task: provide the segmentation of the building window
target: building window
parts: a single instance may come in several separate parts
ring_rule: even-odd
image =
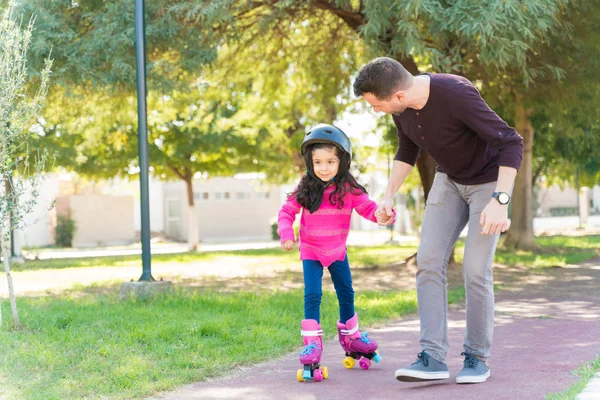
[[[236,199],[239,200],[247,200],[251,199],[251,193],[247,192],[236,192]]]
[[[209,193],[207,192],[195,192],[194,195],[194,200],[197,201],[201,201],[199,200],[205,201],[209,200]]]
[[[231,196],[230,192],[215,192],[215,200],[228,200],[232,197]]]
[[[269,199],[270,195],[270,192],[268,191],[264,192],[257,192],[256,195],[257,199]]]

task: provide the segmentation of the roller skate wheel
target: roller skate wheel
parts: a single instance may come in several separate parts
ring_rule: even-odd
[[[297,372],[297,380],[300,382],[305,382],[305,379],[303,377],[303,369],[298,369]]]
[[[319,382],[323,380],[324,378],[321,370],[319,369],[315,369],[313,372],[313,378],[315,382]]]
[[[373,361],[376,361],[374,362],[379,363],[382,359],[382,358],[379,354],[377,351],[373,357]]]
[[[353,368],[355,364],[355,360],[351,357],[346,357],[343,362],[344,366],[349,369]]]
[[[328,377],[328,367],[321,367],[323,379],[327,379]]]
[[[371,364],[371,361],[367,358],[363,357],[359,360],[359,364],[360,368],[364,370],[368,370]]]

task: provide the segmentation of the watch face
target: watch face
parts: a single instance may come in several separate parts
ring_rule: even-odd
[[[501,204],[506,204],[509,202],[510,198],[508,194],[506,193],[501,193],[498,195],[498,199]]]

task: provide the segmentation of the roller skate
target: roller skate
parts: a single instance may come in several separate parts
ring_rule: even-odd
[[[355,313],[353,317],[344,324],[338,321],[337,324],[338,334],[340,343],[346,354],[344,361],[344,366],[349,369],[353,368],[355,364],[355,360],[357,360],[361,369],[366,370],[371,366],[371,361],[379,362],[381,358],[377,351],[378,345],[374,340],[368,337],[368,333],[360,333],[357,314]]]
[[[320,362],[323,348],[322,345],[322,336],[323,332],[319,323],[316,320],[308,319],[301,322],[303,342],[305,346],[300,355],[300,361],[305,367],[297,371],[297,378],[299,382],[303,382],[313,380],[319,382],[328,377],[328,368],[320,366]]]

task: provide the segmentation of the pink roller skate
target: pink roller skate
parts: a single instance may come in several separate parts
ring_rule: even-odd
[[[316,320],[308,319],[301,322],[302,331],[301,331],[305,347],[300,354],[300,361],[304,366],[304,368],[297,371],[297,378],[299,382],[303,382],[311,380],[318,382],[328,378],[328,367],[320,367],[320,362],[323,348],[322,345],[322,336],[323,332],[319,323]]]
[[[377,363],[381,360],[381,356],[377,352],[378,345],[375,341],[368,337],[368,333],[360,333],[357,314],[355,313],[353,317],[344,324],[338,321],[337,326],[340,344],[346,353],[346,357],[344,360],[344,367],[351,369],[355,364],[355,360],[359,360],[359,365],[361,369],[365,370],[369,369],[372,360]]]

